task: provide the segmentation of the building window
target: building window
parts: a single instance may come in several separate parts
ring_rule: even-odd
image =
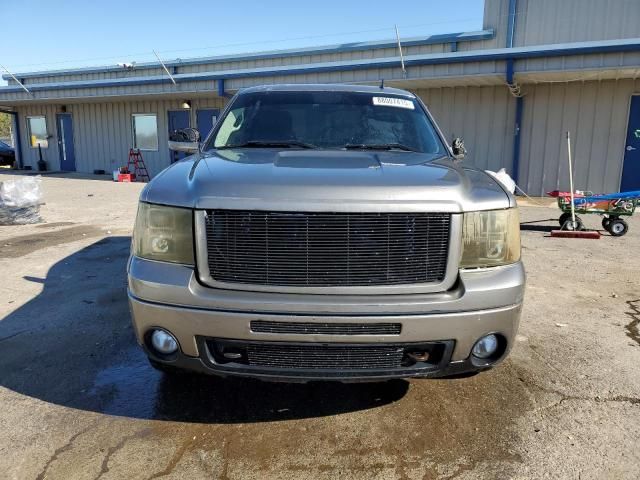
[[[39,145],[43,148],[48,148],[48,137],[47,133],[46,120],[45,116],[36,116],[32,117],[27,117],[27,122],[31,147],[36,149]]]
[[[133,140],[134,148],[149,151],[158,151],[158,141],[157,118],[156,114],[133,114],[132,118],[133,124]]]

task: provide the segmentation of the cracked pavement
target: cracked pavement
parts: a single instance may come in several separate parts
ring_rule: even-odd
[[[120,184],[73,175],[44,177],[44,225],[0,226],[0,479],[167,479],[190,478],[245,479],[453,479],[497,478],[640,479],[640,289],[639,285],[640,215],[630,219],[630,231],[625,237],[594,240],[548,238],[560,213],[549,200],[540,200],[548,206],[522,206],[523,256],[529,279],[519,335],[509,359],[494,370],[466,379],[397,381],[369,384],[318,383],[295,385],[191,376],[172,381],[150,368],[134,340],[126,300],[125,265],[140,184]],[[600,228],[599,216],[583,216],[588,227]]]

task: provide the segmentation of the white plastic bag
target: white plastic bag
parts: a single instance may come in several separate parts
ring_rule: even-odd
[[[515,193],[516,185],[515,181],[509,176],[505,169],[506,168],[501,168],[498,172],[494,172],[489,170],[485,170],[485,172],[492,176],[501,183],[504,187],[506,189],[511,193]]]
[[[41,179],[39,175],[36,177],[26,177],[0,182],[0,225],[38,223],[42,221],[39,212],[40,205],[42,201]]]

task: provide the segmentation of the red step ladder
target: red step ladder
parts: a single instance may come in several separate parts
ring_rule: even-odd
[[[131,148],[129,152],[127,167],[128,171],[135,174],[135,180],[148,182],[150,178],[140,150]]]

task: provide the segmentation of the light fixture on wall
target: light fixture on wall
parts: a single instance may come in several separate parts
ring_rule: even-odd
[[[185,109],[190,109],[191,107],[191,102],[188,100],[186,100],[182,102],[182,108]]]
[[[65,113],[67,112],[67,108],[66,105],[62,105],[61,107],[60,105],[60,111],[61,113]]]

